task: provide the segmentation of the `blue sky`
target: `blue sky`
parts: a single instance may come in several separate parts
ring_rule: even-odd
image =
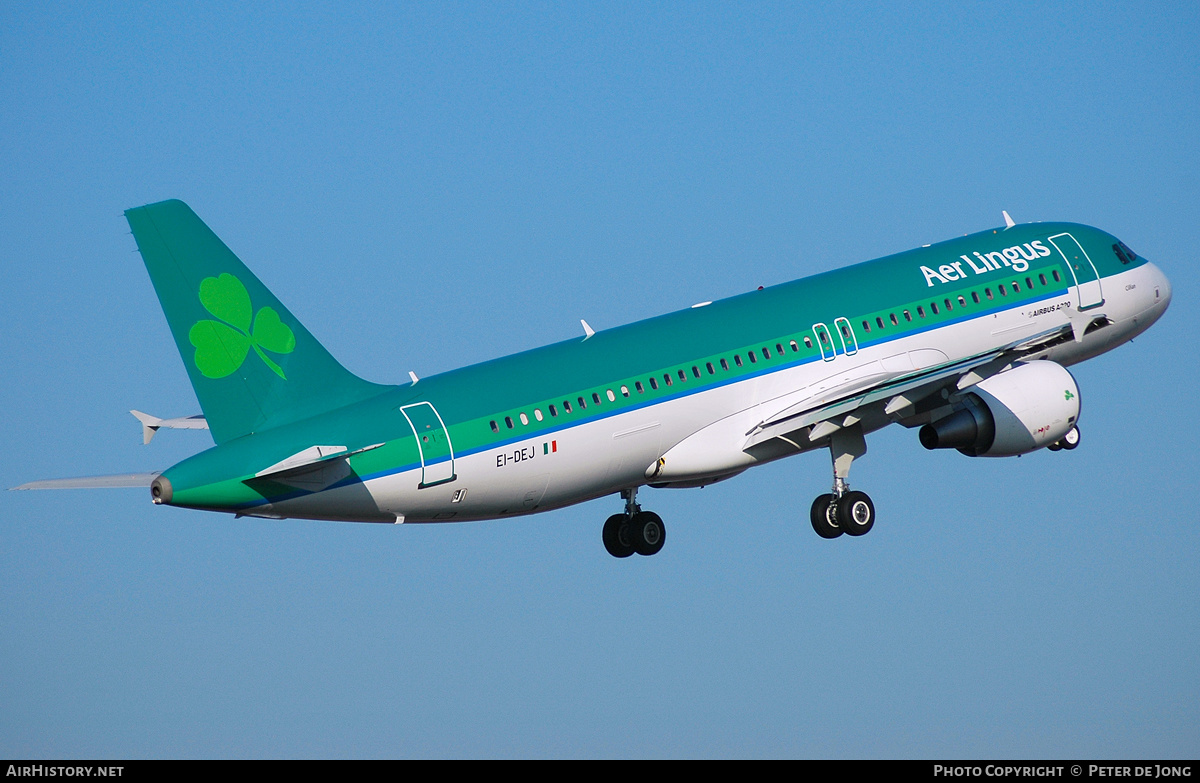
[[[169,417],[199,410],[121,211],[168,197],[185,199],[346,366],[373,381],[401,381],[578,335],[580,317],[599,329],[1001,224],[1001,208],[1019,220],[1070,220],[1104,227],[1165,269],[1175,288],[1171,311],[1135,343],[1072,369],[1082,390],[1081,449],[992,461],[926,451],[902,428],[876,433],[851,480],[874,497],[880,521],[866,539],[820,541],[807,524],[809,504],[831,481],[827,454],[798,456],[702,490],[643,492],[642,502],[665,517],[669,541],[659,556],[615,561],[600,546],[600,523],[621,507],[616,497],[508,522],[402,527],[250,520],[154,506],[140,490],[0,494],[0,757],[472,757],[477,756],[1194,757],[1200,744],[1200,534],[1195,515],[1196,251],[1200,236],[1200,5],[1184,2],[931,4],[389,4],[355,9],[291,4],[10,4],[0,14],[0,263],[5,279],[0,325],[0,482],[163,468],[209,445],[205,432],[165,432],[144,448],[131,407]]]

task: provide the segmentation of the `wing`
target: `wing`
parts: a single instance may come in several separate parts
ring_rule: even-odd
[[[920,350],[853,367],[818,384],[788,396],[785,406],[766,416],[747,432],[743,449],[748,452],[765,447],[772,441],[781,441],[799,450],[808,450],[841,428],[862,422],[875,424],[869,430],[893,421],[911,427],[927,423],[933,413],[946,404],[942,392],[961,391],[1011,367],[1017,362],[1035,359],[1054,346],[1082,338],[1083,334],[1108,325],[1106,318],[1069,315],[1069,323],[1029,336],[1024,336],[994,350],[951,361],[938,351]]]

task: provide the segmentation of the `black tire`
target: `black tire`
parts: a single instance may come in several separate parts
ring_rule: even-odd
[[[864,535],[872,529],[875,521],[875,512],[872,501],[866,493],[855,491],[851,491],[844,494],[837,504],[838,508],[837,515],[840,526],[847,535],[856,536]]]
[[[1081,439],[1081,435],[1078,427],[1074,427],[1058,442],[1064,450],[1073,450],[1078,447]]]
[[[1060,441],[1057,441],[1050,444],[1046,447],[1049,451],[1056,452],[1062,450],[1063,447]]]
[[[625,558],[631,556],[634,551],[628,517],[624,514],[617,514],[608,518],[603,526],[602,537],[605,548],[611,556],[618,558]]]
[[[810,513],[810,518],[813,529],[821,537],[827,539],[833,539],[842,535],[843,531],[837,521],[837,515],[834,495],[828,493],[818,496],[813,502]]]
[[[665,542],[665,526],[659,516],[652,512],[641,512],[634,515],[629,526],[633,549],[640,555],[649,556],[656,554],[661,550]]]

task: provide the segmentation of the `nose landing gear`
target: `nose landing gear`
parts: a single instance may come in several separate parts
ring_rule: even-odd
[[[1048,450],[1052,451],[1067,450],[1073,450],[1080,444],[1081,436],[1078,427],[1072,427],[1072,429],[1065,434],[1060,440],[1047,446]]]

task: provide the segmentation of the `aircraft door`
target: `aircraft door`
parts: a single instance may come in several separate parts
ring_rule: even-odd
[[[1066,262],[1076,281],[1079,301],[1080,310],[1098,306],[1104,303],[1098,272],[1080,243],[1068,232],[1049,237],[1048,241],[1055,247]]]
[[[824,323],[816,323],[812,328],[818,346],[824,361],[832,361],[836,356],[836,350],[829,331]]]
[[[456,479],[454,467],[454,455],[451,441],[443,421],[433,405],[427,401],[403,406],[399,409],[413,429],[422,463],[422,477],[419,489],[449,482]]]
[[[857,351],[857,344],[856,337],[848,319],[844,317],[835,318],[835,327],[839,332],[843,348],[843,351],[846,356],[854,355]]]

